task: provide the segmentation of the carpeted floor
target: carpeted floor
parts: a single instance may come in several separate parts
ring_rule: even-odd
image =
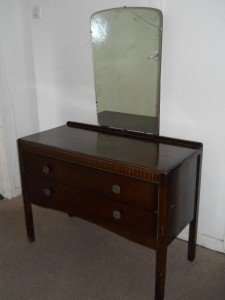
[[[33,244],[28,243],[26,238],[24,216],[21,198],[13,200],[4,200],[0,202],[0,299],[20,300],[35,299],[70,299],[89,300],[93,299],[106,300],[136,300],[154,299],[155,252],[146,248],[135,244],[92,224],[76,218],[70,218],[65,214],[45,209],[34,207],[34,217],[36,240]],[[196,262],[190,262],[186,260],[187,244],[177,239],[170,245],[168,253],[166,287],[165,299],[177,300],[205,300],[210,299],[214,300],[225,299],[225,255],[198,247]]]

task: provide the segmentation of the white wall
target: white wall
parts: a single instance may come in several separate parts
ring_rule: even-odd
[[[34,58],[38,103],[40,129],[42,130],[62,124],[69,120],[75,120],[80,122],[97,123],[97,118],[93,77],[90,29],[90,18],[91,14],[99,10],[114,7],[127,5],[134,6],[149,6],[149,0],[129,1],[118,0],[112,1],[104,0],[86,1],[78,0],[80,1],[68,0],[61,1],[49,0],[32,0],[33,5],[41,5],[41,20],[33,19],[32,24],[33,40]]]
[[[225,107],[225,37],[224,33],[225,25],[225,2],[220,0],[213,1],[199,0],[190,0],[186,1],[174,0],[167,1],[163,0],[162,5],[164,17],[163,52],[162,77],[161,112],[161,134],[181,138],[196,140],[204,143],[201,197],[199,220],[199,239],[202,244],[209,243],[217,250],[221,250],[225,227]]]
[[[4,178],[3,173],[4,175],[4,169],[3,165],[4,163],[3,164],[4,154],[1,152],[4,150],[2,150],[4,146],[3,139],[3,130],[1,118],[0,116],[0,194],[3,195],[4,185]]]
[[[10,198],[20,193],[20,183],[16,139],[20,137],[39,130],[38,122],[37,109],[35,94],[32,52],[27,9],[27,4],[25,0],[2,0],[0,3],[0,87],[1,91],[0,96],[0,116],[4,132],[4,141],[5,155],[4,159],[7,163],[7,174],[4,174],[7,182],[4,193],[8,197]]]

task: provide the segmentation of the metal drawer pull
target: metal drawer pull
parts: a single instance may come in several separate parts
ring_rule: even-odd
[[[45,196],[50,197],[52,194],[51,190],[49,188],[45,188],[44,191]]]
[[[49,174],[50,170],[49,166],[43,166],[42,170],[44,174]]]
[[[113,218],[117,220],[121,219],[121,215],[120,211],[116,210],[114,211],[113,212]]]
[[[118,194],[120,194],[121,189],[120,186],[115,184],[115,185],[112,186],[112,189],[113,193]]]

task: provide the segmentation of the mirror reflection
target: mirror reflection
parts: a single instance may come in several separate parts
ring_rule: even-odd
[[[157,9],[145,8],[133,8],[125,7],[106,10],[95,13],[91,19],[91,30],[93,49],[94,74],[98,119],[100,125],[145,132],[158,133],[159,113],[160,70],[161,62],[162,13]]]

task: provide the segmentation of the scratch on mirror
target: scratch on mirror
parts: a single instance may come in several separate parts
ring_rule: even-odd
[[[126,9],[136,16],[141,19],[145,22],[149,24],[158,29],[159,29],[161,28],[156,25],[150,22],[141,16],[140,16],[127,7],[126,8]]]

